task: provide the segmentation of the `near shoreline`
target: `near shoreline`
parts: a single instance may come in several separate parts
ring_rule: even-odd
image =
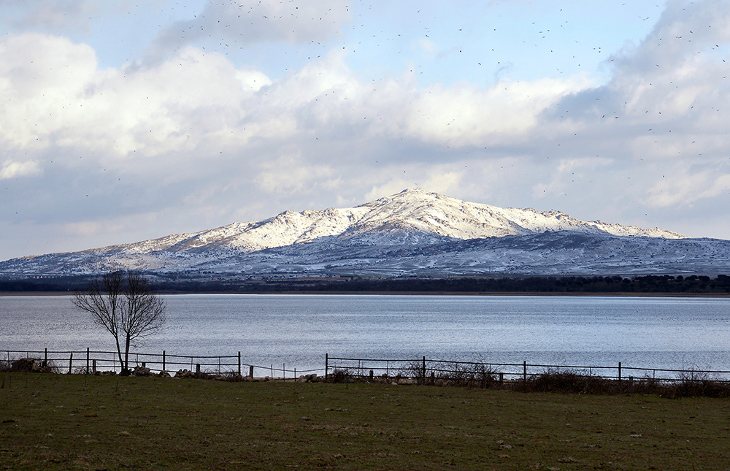
[[[730,298],[730,293],[702,293],[626,292],[545,292],[541,291],[527,292],[522,291],[508,292],[475,292],[453,291],[321,291],[314,290],[310,291],[272,291],[268,292],[254,291],[203,291],[157,291],[158,295],[299,295],[306,296],[321,295],[344,296],[461,296],[484,297],[620,297],[647,298]],[[0,291],[0,297],[53,296],[72,296],[74,291]]]

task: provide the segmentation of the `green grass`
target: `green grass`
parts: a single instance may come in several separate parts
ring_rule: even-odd
[[[320,468],[361,469],[730,469],[730,400],[705,398],[666,399],[654,396],[526,393],[449,387],[352,384],[238,383],[164,378],[96,377],[0,372],[0,468],[13,469],[315,469]]]

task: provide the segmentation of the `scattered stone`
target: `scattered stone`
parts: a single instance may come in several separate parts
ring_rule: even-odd
[[[176,372],[175,375],[176,378],[187,378],[210,379],[215,379],[215,375],[208,374],[202,372],[198,373],[185,369],[181,369]]]
[[[186,369],[181,369],[176,372],[175,375],[176,378],[191,378],[195,376],[193,372]]]
[[[10,371],[37,372],[52,372],[52,369],[42,360],[34,358],[22,358],[12,361]]]
[[[135,366],[132,370],[131,374],[134,376],[151,376],[151,372],[150,368],[148,368],[140,366]]]

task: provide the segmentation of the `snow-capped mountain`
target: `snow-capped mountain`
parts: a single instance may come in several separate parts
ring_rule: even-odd
[[[237,223],[199,232],[180,234],[129,244],[105,247],[77,252],[26,257],[0,262],[0,274],[7,276],[88,274],[123,268],[160,272],[233,274],[237,276],[363,274],[367,273],[388,276],[411,274],[419,275],[513,273],[649,273],[688,272],[717,273],[730,271],[730,242],[710,239],[687,239],[677,233],[657,228],[649,229],[597,221],[583,221],[558,211],[541,212],[531,209],[503,208],[465,201],[421,190],[405,190],[400,193],[352,208],[284,212],[264,221]]]

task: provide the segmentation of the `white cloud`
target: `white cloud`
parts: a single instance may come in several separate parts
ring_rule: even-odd
[[[0,96],[6,105],[0,111],[0,142],[16,149],[37,149],[63,148],[96,153],[100,156],[131,158],[138,154],[151,157],[167,153],[193,149],[227,135],[229,140],[245,142],[247,136],[239,132],[249,112],[242,104],[271,82],[265,74],[254,70],[238,70],[221,56],[189,48],[179,51],[176,56],[154,68],[133,70],[117,69],[103,70],[98,68],[93,51],[87,46],[59,38],[34,34],[25,34],[0,41]]]
[[[196,158],[194,152],[215,148],[233,153],[247,149],[251,142],[276,139],[278,144],[297,146],[301,140],[333,139],[339,134],[351,140],[353,136],[378,140],[407,139],[429,145],[460,147],[502,144],[536,133],[539,114],[570,91],[585,85],[574,81],[503,82],[483,90],[470,87],[434,87],[422,89],[410,81],[385,80],[374,85],[361,82],[345,64],[342,53],[331,54],[276,83],[256,69],[238,69],[223,56],[187,46],[156,66],[141,68],[99,69],[92,48],[56,37],[27,33],[0,41],[0,95],[8,105],[0,111],[0,142],[16,149],[40,150],[60,147],[77,153],[93,153],[111,165],[144,158],[146,167],[156,166],[153,159],[162,159],[162,165],[169,165],[169,156]]]
[[[709,172],[700,172],[693,174],[686,174],[656,183],[648,190],[647,195],[649,205],[658,208],[677,206],[691,207],[699,201],[723,196],[727,198],[730,194],[730,173],[717,175]]]
[[[37,162],[33,161],[26,161],[22,162],[14,161],[5,161],[0,168],[0,180],[7,180],[15,178],[34,175],[40,173],[40,168]]]
[[[457,146],[502,144],[524,136],[529,132],[541,133],[541,129],[537,129],[539,114],[566,95],[586,87],[588,83],[578,80],[556,80],[544,79],[530,82],[522,81],[513,82],[502,81],[486,89],[467,87],[454,88],[432,87],[418,94],[405,109],[409,112],[402,117],[402,127],[409,134],[426,142]]]
[[[268,193],[300,193],[314,189],[323,190],[333,190],[340,186],[341,182],[338,177],[335,169],[327,165],[318,165],[306,162],[300,156],[290,155],[267,161],[261,165],[262,170],[256,177],[257,186]]]

